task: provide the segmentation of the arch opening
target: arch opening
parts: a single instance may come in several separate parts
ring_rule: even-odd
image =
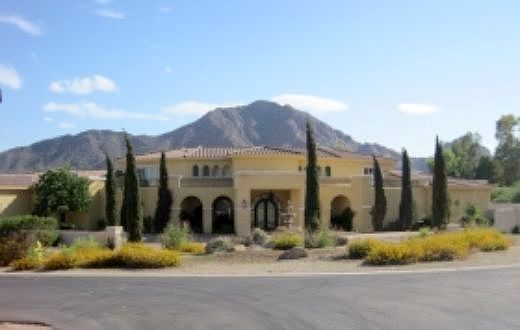
[[[351,204],[349,199],[345,196],[339,195],[334,198],[331,202],[330,213],[330,225],[333,229],[349,231],[353,231],[352,230],[353,219],[355,214],[351,208]]]
[[[187,222],[192,232],[197,233],[203,233],[203,210],[202,203],[199,198],[193,196],[189,196],[181,202],[181,210],[179,216],[181,222]]]
[[[232,234],[235,232],[234,227],[234,214],[233,203],[231,199],[225,196],[220,196],[215,199],[212,206],[213,220],[212,224],[212,229],[213,233],[220,234]]]

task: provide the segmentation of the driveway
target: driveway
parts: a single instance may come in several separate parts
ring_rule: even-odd
[[[441,272],[334,275],[234,277],[96,277],[64,277],[29,275],[0,277],[0,320],[42,321],[61,329],[329,329],[520,329],[520,266],[511,268]]]

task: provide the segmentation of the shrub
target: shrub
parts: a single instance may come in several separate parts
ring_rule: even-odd
[[[334,246],[336,241],[336,235],[327,228],[321,228],[315,233],[308,232],[305,238],[305,247],[310,248],[321,248]]]
[[[171,224],[167,226],[167,227],[161,237],[162,244],[165,248],[174,250],[179,248],[182,244],[187,243],[190,239],[190,233],[188,229]]]
[[[350,259],[362,259],[366,257],[370,251],[373,246],[376,242],[375,240],[367,239],[357,239],[348,244],[348,255]]]
[[[45,260],[42,267],[46,270],[54,270],[69,269],[74,267],[76,259],[74,255],[73,250],[67,248],[63,248],[53,253],[48,257]]]
[[[15,233],[17,234],[12,234],[6,237],[0,237],[0,266],[6,266],[13,261],[24,257],[27,250],[30,246],[25,237],[22,233]]]
[[[262,245],[266,244],[269,239],[269,237],[267,233],[263,230],[259,228],[254,228],[251,235],[253,243],[258,245]]]
[[[372,245],[370,250],[365,260],[367,264],[376,265],[400,265],[413,263],[419,260],[421,255],[421,249],[417,245],[409,244],[399,244],[384,242],[379,242],[376,244]]]
[[[229,251],[233,249],[233,245],[231,241],[226,238],[218,237],[211,240],[206,244],[205,248],[205,252],[209,254],[217,252],[225,251]]]
[[[10,267],[14,270],[28,270],[37,269],[41,267],[43,262],[44,252],[43,247],[39,241],[33,247],[29,248],[26,255],[20,259],[14,261],[10,263]]]
[[[468,227],[481,226],[485,227],[489,226],[489,219],[487,219],[483,213],[480,208],[472,204],[469,204],[466,208],[464,214],[461,219],[461,223],[464,227]]]
[[[286,233],[280,233],[275,235],[273,239],[275,249],[285,250],[293,248],[293,247],[302,246],[304,242],[301,234],[288,232],[284,232]]]
[[[48,246],[52,245],[56,240],[58,236],[57,230],[58,226],[56,219],[49,217],[41,217],[30,215],[23,215],[19,216],[5,217],[0,218],[0,237],[7,237],[16,233],[25,235],[27,239],[30,239],[29,245],[33,245],[36,241],[40,241],[43,245]]]
[[[180,252],[196,254],[204,254],[206,250],[205,249],[205,245],[204,243],[192,242],[187,242],[182,244],[181,244],[178,249]]]
[[[490,251],[504,250],[510,247],[512,244],[511,240],[504,234],[494,229],[474,228],[476,229],[471,229],[465,230],[462,234],[465,240],[467,241],[471,248],[475,248],[485,252]]]
[[[520,234],[520,227],[518,224],[516,225],[511,229],[511,233],[514,234]]]
[[[439,234],[437,235],[433,235],[423,238],[413,238],[405,242],[401,243],[409,247],[418,248],[420,253],[418,261],[449,261],[466,257],[469,252],[469,244],[462,239],[454,235],[448,234]]]
[[[176,266],[180,264],[181,259],[179,254],[174,251],[158,249],[147,246],[141,243],[127,243],[118,251],[112,251],[106,248],[93,245],[84,245],[80,244],[74,247],[64,247],[52,254],[44,261],[43,266],[44,270],[49,270],[68,269],[77,267],[84,268],[158,268]]]
[[[423,238],[424,238],[433,234],[433,233],[430,227],[421,227],[419,230],[419,236]]]
[[[116,253],[116,259],[121,267],[132,268],[159,268],[177,266],[179,265],[181,260],[180,256],[177,252],[168,250],[161,250],[147,246],[141,243],[127,243]]]

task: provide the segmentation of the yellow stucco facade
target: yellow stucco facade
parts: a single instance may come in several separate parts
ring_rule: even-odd
[[[221,232],[223,225],[218,221],[227,221],[224,229],[242,236],[249,235],[252,228],[259,227],[269,230],[284,224],[284,218],[292,218],[291,226],[303,229],[306,154],[300,150],[262,147],[229,149],[225,148],[199,148],[171,150],[166,153],[169,182],[174,198],[170,221],[178,222],[185,219],[197,231],[206,233]],[[372,231],[370,211],[373,203],[372,170],[372,157],[319,148],[318,163],[320,170],[320,211],[322,224],[328,226],[334,217],[349,207],[355,214],[350,227],[352,231],[367,232]],[[485,210],[489,209],[491,186],[480,182],[460,181],[450,182],[449,189],[452,205],[452,222],[459,219],[468,203],[473,203]],[[157,182],[160,153],[137,156],[140,179],[148,187],[142,187],[143,211],[145,216],[153,216],[157,198]],[[388,210],[385,222],[395,221],[398,217],[400,197],[400,179],[394,170],[396,163],[394,159],[382,158],[379,160],[385,179],[385,190],[388,202]],[[426,177],[413,178],[414,207],[417,220],[431,213],[431,185]],[[124,170],[124,158],[117,162],[120,170]]]

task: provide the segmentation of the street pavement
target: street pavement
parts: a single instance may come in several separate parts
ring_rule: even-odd
[[[58,329],[305,329],[520,329],[520,267],[494,269],[442,272],[341,275],[197,277],[126,277],[102,276],[75,277],[29,275],[0,276],[0,321],[34,321],[47,323]]]

